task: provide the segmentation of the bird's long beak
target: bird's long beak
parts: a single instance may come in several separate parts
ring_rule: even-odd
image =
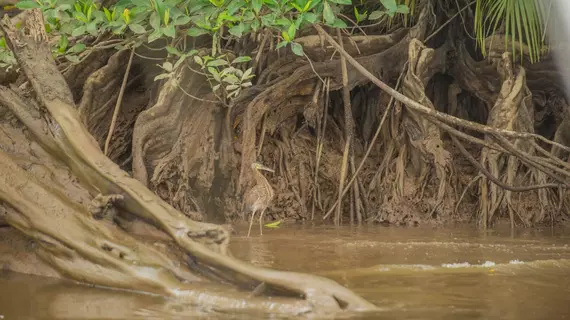
[[[272,169],[266,166],[259,164],[258,169],[263,170],[274,173],[275,171]]]

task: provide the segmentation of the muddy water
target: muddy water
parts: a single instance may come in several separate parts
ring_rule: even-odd
[[[471,228],[395,228],[373,227],[354,228],[308,227],[286,225],[278,229],[265,230],[262,238],[258,237],[256,228],[251,239],[235,235],[232,245],[233,255],[258,265],[286,270],[309,272],[329,277],[350,288],[382,308],[378,313],[363,315],[348,315],[353,319],[570,319],[570,230],[553,229],[482,232]],[[215,314],[181,305],[158,297],[91,287],[27,276],[0,273],[0,314],[5,319],[166,319],[229,318],[262,319],[255,315],[234,316]],[[239,234],[244,234],[244,229],[239,229]]]

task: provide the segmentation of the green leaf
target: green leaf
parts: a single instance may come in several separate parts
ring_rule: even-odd
[[[409,9],[408,6],[404,5],[398,5],[396,12],[404,14],[408,14],[409,13]]]
[[[243,0],[231,0],[228,5],[226,11],[227,9],[227,14],[230,16],[232,16],[241,8],[246,6],[246,2]]]
[[[228,62],[226,60],[220,59],[216,59],[218,60],[214,60],[207,63],[207,66],[214,67],[225,65],[228,65]]]
[[[240,79],[234,75],[233,74],[229,74],[224,77],[223,81],[230,84],[235,84],[240,82]]]
[[[147,0],[131,0],[131,3],[136,6],[138,7],[149,8],[151,7],[150,2]]]
[[[225,1],[223,0],[209,0],[210,3],[219,8],[220,7],[224,4]]]
[[[97,25],[96,21],[92,21],[86,25],[86,31],[92,35],[93,36],[97,36],[98,34]]]
[[[74,18],[85,23],[89,22],[88,21],[87,18],[84,13],[80,12],[74,12],[74,15],[72,16],[76,17]]]
[[[185,15],[181,15],[183,16],[179,16],[174,22],[174,25],[178,26],[180,25],[184,25],[188,24],[191,20],[190,17],[189,17]]]
[[[67,48],[68,44],[68,40],[67,36],[63,35],[60,38],[60,40],[58,46],[58,51],[61,53],[65,52]]]
[[[204,63],[201,57],[197,56],[194,56],[194,60],[198,65],[203,66]]]
[[[239,87],[237,88],[239,89],[230,92],[227,96],[228,99],[233,97],[237,97],[241,91]]]
[[[326,23],[330,25],[331,24],[333,23],[336,18],[332,9],[328,2],[324,2],[323,13],[324,18]]]
[[[66,11],[71,9],[72,8],[71,4],[63,4],[59,5],[56,9],[58,11]]]
[[[95,11],[94,13],[93,11],[94,22],[98,23],[101,22],[106,22],[107,18],[103,11]]]
[[[20,1],[15,4],[15,7],[19,9],[27,9],[40,8],[40,6],[37,2],[28,0],[24,0],[26,1]]]
[[[239,23],[239,24],[229,29],[228,32],[238,38],[242,37],[244,29],[244,27],[243,23]]]
[[[193,5],[187,9],[189,14],[195,13],[196,12],[207,6],[208,4],[204,2],[200,2],[202,3],[190,3]]]
[[[221,80],[219,74],[215,68],[213,67],[208,67],[207,69],[208,71],[213,77],[216,82],[220,82]]]
[[[290,38],[289,41],[294,39],[296,32],[296,28],[295,24],[291,24],[289,27],[287,32]]]
[[[312,24],[313,22],[314,24],[317,20],[317,15],[311,12],[308,12],[304,14],[304,20]]]
[[[232,65],[238,63],[248,62],[251,61],[251,57],[247,56],[241,56],[239,57],[238,57],[231,62]]]
[[[156,12],[159,19],[160,20],[165,17],[165,5],[163,1],[161,0],[153,0],[156,8]]]
[[[150,24],[155,30],[159,30],[160,28],[160,18],[156,12],[154,12],[151,14],[150,21],[149,19]]]
[[[307,11],[312,11],[316,8],[318,9],[314,10],[320,12],[321,5],[323,1],[321,0],[312,0],[308,8],[307,7]]]
[[[343,5],[350,5],[352,4],[352,0],[328,0],[334,3],[340,4]]]
[[[257,32],[259,30],[260,24],[259,20],[255,20],[251,23],[251,27],[254,32]]]
[[[301,44],[295,42],[291,42],[291,48],[293,52],[294,53],[299,56],[304,56],[303,48]]]
[[[174,65],[174,69],[177,69],[180,65],[181,63],[185,61],[186,57],[186,55],[181,55],[178,59]]]
[[[297,4],[293,2],[288,3],[293,6],[297,11],[302,12],[303,12],[303,8],[302,8]]]
[[[253,0],[252,3],[253,8],[256,14],[259,14],[261,8],[263,3],[263,0]]]
[[[188,28],[187,34],[192,37],[196,37],[201,35],[209,33],[206,30],[193,27],[189,29]]]
[[[78,43],[76,44],[70,48],[68,52],[75,53],[79,53],[84,51],[86,47],[86,45],[82,43]]]
[[[277,221],[263,225],[266,227],[269,228],[278,228],[282,221],[280,220],[278,221]]]
[[[166,48],[167,52],[176,56],[181,56],[182,54],[175,48],[171,46],[167,46]]]
[[[123,9],[129,7],[132,3],[132,1],[130,0],[120,0],[118,1],[117,1],[114,7],[117,8],[117,11],[122,12]]]
[[[69,61],[76,64],[80,62],[79,57],[78,57],[74,55],[66,55],[65,58]]]
[[[286,46],[289,42],[285,41],[281,41],[281,43],[280,41],[276,47],[276,49],[279,49]]]
[[[162,66],[163,69],[169,72],[172,72],[173,68],[173,66],[171,62],[164,62]]]
[[[167,36],[173,38],[176,36],[176,31],[175,26],[171,24],[167,27],[163,29],[163,34]]]
[[[171,77],[171,73],[162,73],[164,74],[160,74],[156,76],[155,75],[154,81],[160,80],[162,79],[169,78]]]
[[[225,87],[226,91],[231,91],[239,88],[241,86],[234,84],[232,84]]]
[[[397,9],[398,5],[396,1],[397,0],[380,0],[380,1],[387,11],[391,12],[395,12]]]
[[[386,13],[383,11],[375,11],[371,12],[368,18],[368,20],[376,20],[382,18]]]
[[[126,28],[126,25],[123,25],[119,27],[112,30],[113,33],[119,35],[123,33]]]
[[[275,20],[275,25],[285,26],[286,27],[290,25],[291,23],[291,21],[289,19],[285,18],[279,18]]]
[[[84,34],[86,30],[86,28],[85,26],[81,26],[75,29],[74,29],[71,35],[73,36],[71,37],[77,37]]]
[[[86,15],[87,21],[91,21],[92,12],[93,6],[90,6],[87,12],[87,17]]]
[[[228,73],[232,73],[238,77],[239,78],[241,78],[243,75],[243,71],[242,71],[239,69],[233,68],[235,67],[229,67],[234,70],[231,70],[233,71]]]
[[[267,26],[274,26],[275,18],[275,13],[270,13],[272,14],[269,14],[261,16],[261,21],[262,25]]]
[[[108,21],[112,21],[112,17],[110,12],[107,8],[103,8],[105,15]]]
[[[282,36],[285,42],[290,42],[290,38],[288,34],[288,32],[284,31],[282,31]]]
[[[148,36],[148,42],[151,43],[158,39],[162,37],[162,31],[159,29],[158,29],[154,31]]]
[[[249,79],[254,77],[254,75],[250,74],[254,71],[253,70],[252,68],[248,68],[244,73],[241,78],[242,81]]]
[[[146,32],[145,28],[142,25],[134,23],[133,24],[129,24],[129,29],[135,33],[137,34],[141,34]]]
[[[334,21],[334,23],[329,26],[331,26],[337,28],[347,28],[347,24],[342,20],[338,18]]]

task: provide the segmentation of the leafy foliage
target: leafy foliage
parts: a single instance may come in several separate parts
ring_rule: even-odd
[[[47,32],[60,39],[52,50],[55,58],[63,58],[76,64],[90,54],[102,48],[114,47],[123,50],[164,39],[171,44],[167,48],[169,56],[161,65],[164,71],[157,79],[170,78],[176,69],[183,66],[186,59],[192,58],[200,67],[220,99],[225,102],[239,95],[243,88],[251,85],[252,69],[244,65],[250,61],[251,57],[240,57],[230,62],[225,55],[216,55],[221,47],[219,39],[239,38],[248,34],[266,29],[279,38],[278,48],[289,46],[293,53],[300,56],[304,55],[302,44],[295,41],[299,31],[316,23],[322,23],[334,28],[347,28],[342,10],[354,10],[358,23],[364,21],[368,14],[360,14],[351,0],[120,0],[110,7],[102,7],[99,1],[89,0],[21,0],[15,7],[22,9],[40,8],[44,14]],[[408,14],[408,0],[379,0],[382,7],[374,10],[368,18],[384,16],[392,17],[397,14]],[[212,52],[207,55],[201,55],[195,50],[189,50],[181,39],[186,36],[194,37],[209,36],[213,40]],[[0,60],[6,66],[16,64],[2,40],[0,44]],[[87,45],[86,37],[101,38],[108,35],[114,36],[112,40]]]
[[[475,23],[476,36],[478,44],[485,55],[485,46],[484,42],[486,37],[496,32],[499,28],[503,28],[506,36],[506,40],[510,39],[513,55],[517,55],[517,43],[523,43],[527,45],[529,49],[529,53],[531,62],[539,60],[544,45],[543,41],[544,27],[547,17],[546,10],[547,2],[536,0],[477,0],[476,4]],[[509,43],[505,40],[505,48],[507,49]]]

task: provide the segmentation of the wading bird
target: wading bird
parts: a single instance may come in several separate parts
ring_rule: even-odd
[[[248,238],[250,235],[251,229],[256,212],[260,212],[259,222],[260,228],[260,235],[262,235],[262,221],[264,213],[274,197],[274,192],[271,186],[267,180],[260,171],[261,170],[272,172],[275,171],[259,163],[254,162],[251,166],[252,170],[254,171],[255,179],[257,183],[254,187],[247,191],[244,196],[244,205],[246,212],[251,212],[252,216],[250,221],[248,233]]]

